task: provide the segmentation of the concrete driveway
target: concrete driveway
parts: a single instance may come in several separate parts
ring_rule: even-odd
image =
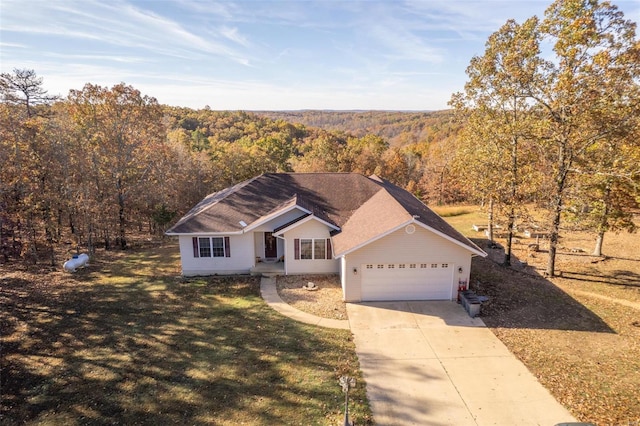
[[[419,302],[380,302],[347,304],[348,314],[376,425],[540,425],[551,426],[564,422],[576,421],[534,377],[485,326],[481,319],[471,319],[456,302]]]

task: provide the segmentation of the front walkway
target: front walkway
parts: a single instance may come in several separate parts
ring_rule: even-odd
[[[276,277],[262,276],[260,288],[261,295],[267,304],[280,313],[293,319],[305,323],[329,328],[344,329],[350,329],[349,320],[341,320],[322,318],[299,310],[291,306],[283,301],[278,294],[276,284]]]

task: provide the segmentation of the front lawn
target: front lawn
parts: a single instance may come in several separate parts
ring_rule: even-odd
[[[350,332],[309,326],[285,318],[267,306],[259,296],[259,277],[184,279],[179,278],[179,257],[175,245],[146,251],[119,253],[99,253],[88,268],[73,275],[59,272],[0,269],[0,327],[2,334],[0,353],[0,424],[89,424],[334,425],[341,422],[344,399],[338,380],[342,374],[358,378],[358,388],[351,393],[350,413],[358,424],[368,424],[371,418]]]

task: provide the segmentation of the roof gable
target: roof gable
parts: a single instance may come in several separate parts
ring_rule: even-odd
[[[419,200],[407,191],[376,176],[366,177],[356,173],[271,173],[264,174],[207,196],[166,232],[171,235],[214,233],[241,233],[252,229],[281,214],[298,207],[305,216],[310,215],[333,228],[334,251],[337,255],[351,251],[381,237],[405,224],[415,221],[451,241],[465,247],[475,254],[486,255],[481,249],[457,231]]]
[[[317,216],[326,222],[339,227],[368,199],[380,189],[378,184],[362,175],[353,173],[272,173],[259,176],[208,196],[168,230],[166,234],[187,234],[205,232],[242,232],[244,227],[239,224],[243,221],[250,227],[255,222],[280,210],[293,203]]]
[[[314,215],[306,214],[291,221],[283,225],[278,227],[273,230],[273,236],[279,236],[311,220],[314,220],[334,230],[340,230],[336,226],[329,223]]]
[[[415,220],[436,231],[456,241],[462,245],[467,246],[480,255],[486,256],[486,253],[475,244],[461,234],[441,217],[430,209],[422,202],[409,192],[385,180],[381,180],[381,184],[389,193]]]
[[[412,219],[411,215],[384,189],[380,188],[379,191],[368,200],[354,213],[343,227],[341,232],[333,237],[334,253],[338,256],[352,250],[376,239],[393,229],[406,223]]]

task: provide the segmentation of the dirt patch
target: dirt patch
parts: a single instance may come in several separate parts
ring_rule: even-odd
[[[285,302],[299,310],[324,318],[346,320],[347,316],[339,275],[290,275],[277,277],[277,290],[279,295]],[[310,282],[314,283],[319,289],[312,291],[301,288]]]

